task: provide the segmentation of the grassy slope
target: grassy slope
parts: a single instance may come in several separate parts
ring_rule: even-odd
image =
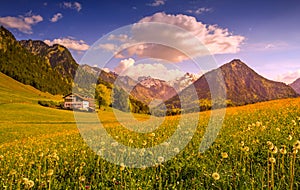
[[[38,100],[50,99],[53,100],[61,100],[61,96],[54,96],[48,93],[45,93],[38,90],[29,85],[25,85],[15,80],[0,72],[0,104],[7,103],[37,103]]]

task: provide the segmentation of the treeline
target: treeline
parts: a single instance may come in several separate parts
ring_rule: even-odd
[[[129,112],[145,114],[150,114],[150,112],[149,107],[140,101],[136,100],[135,98],[130,95],[123,89],[121,87],[115,86],[109,83],[101,83],[97,85],[95,92],[95,97],[97,101],[99,108],[108,106],[122,111],[125,112]]]

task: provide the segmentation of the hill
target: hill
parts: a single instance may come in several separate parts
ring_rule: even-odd
[[[47,100],[51,99],[52,100],[61,100],[61,96],[54,96],[48,93],[45,93],[40,91],[29,85],[25,85],[0,72],[0,104],[11,103],[37,103],[39,99],[40,100]]]
[[[64,55],[60,56],[55,56],[55,55],[64,53],[66,49],[59,50],[60,46],[55,46],[53,49],[56,47],[55,53],[49,57],[45,56],[41,53],[36,53],[27,49],[22,46],[25,42],[19,43],[10,31],[1,26],[0,29],[0,72],[1,72],[7,75],[24,84],[30,85],[44,92],[48,92],[52,94],[66,94],[71,92],[72,84],[72,80],[70,74],[72,71],[63,72],[63,64],[69,65],[70,63],[67,61],[63,63],[58,61],[56,66],[51,65],[52,60],[63,60]],[[45,49],[44,46],[46,44],[42,44],[40,49]],[[58,50],[62,52],[63,53],[57,53]]]
[[[300,78],[299,78],[296,80],[291,84],[290,85],[300,96]]]

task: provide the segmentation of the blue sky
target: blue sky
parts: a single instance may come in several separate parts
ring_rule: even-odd
[[[300,76],[300,27],[299,23],[300,13],[300,1],[294,0],[267,0],[263,1],[219,0],[134,0],[128,1],[124,0],[120,1],[109,0],[99,1],[94,0],[78,1],[47,1],[13,0],[1,3],[0,10],[0,24],[4,25],[15,35],[17,39],[34,39],[45,40],[50,44],[56,42],[68,46],[78,63],[88,47],[104,35],[123,26],[136,23],[146,17],[151,17],[157,13],[166,13],[160,17],[168,15],[186,15],[190,17],[194,17],[200,23],[213,26],[215,24],[219,28],[228,30],[232,36],[240,36],[244,39],[238,43],[239,50],[218,53],[214,54],[219,66],[235,58],[239,58],[259,73],[270,79],[283,81],[289,83]]]

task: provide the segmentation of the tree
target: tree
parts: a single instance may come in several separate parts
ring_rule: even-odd
[[[113,100],[112,107],[116,109],[118,109],[125,112],[129,112],[130,111],[129,102],[129,96],[127,92],[121,88],[117,86],[116,85],[113,89]]]
[[[99,110],[101,106],[106,106],[110,105],[111,101],[111,92],[105,85],[101,84],[97,85],[95,92],[95,96],[98,102],[99,108]]]

